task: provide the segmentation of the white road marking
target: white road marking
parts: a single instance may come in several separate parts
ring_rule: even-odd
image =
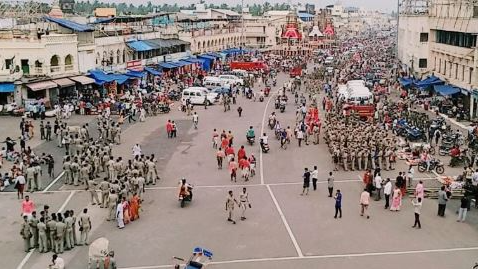
[[[17,267],[17,269],[22,269],[23,267],[27,262],[33,253],[35,249],[31,249],[26,255],[21,262]]]
[[[76,190],[73,190],[61,206],[58,210],[57,212],[60,213],[64,210],[67,205],[72,198],[76,192]]]
[[[267,188],[272,199],[274,203],[281,218],[283,223],[286,228],[289,235],[295,248],[298,255],[298,257],[303,257],[303,254],[294,235],[293,236],[292,230],[287,221],[284,214],[283,213],[278,202],[269,185],[267,185]]]
[[[250,187],[273,186],[279,186],[296,185],[300,185],[304,183],[300,182],[280,182],[278,183],[253,184],[221,185],[202,185],[194,186],[195,189],[204,188],[228,188]],[[55,190],[37,193],[37,194],[60,193],[69,193],[73,191],[78,193],[87,191],[83,189],[79,189],[77,190]],[[162,190],[177,189],[177,186],[166,186],[162,187],[146,187],[145,190]],[[359,182],[362,180],[352,179],[345,179],[343,180],[335,180],[334,183],[352,183]],[[5,195],[16,195],[16,192],[0,192],[0,196]],[[318,181],[317,184],[323,184],[328,183],[325,181]],[[415,180],[426,179],[436,179],[434,178],[418,178]]]
[[[292,257],[279,257],[269,258],[243,259],[223,261],[212,262],[209,264],[214,265],[242,263],[266,262],[275,261],[305,260],[324,259],[335,259],[344,258],[365,257],[385,256],[404,255],[416,254],[435,253],[449,253],[454,252],[477,251],[478,247],[465,247],[463,248],[453,248],[431,249],[404,251],[377,252],[359,253],[339,254],[321,255],[317,255],[297,257],[296,256]],[[124,267],[119,268],[121,269],[140,269],[173,268],[175,265],[154,265],[152,266]]]
[[[275,94],[271,94],[271,95],[267,101],[264,109],[262,121],[261,131],[260,135],[261,137],[264,132],[265,120],[267,112],[267,109],[271,100],[274,95]],[[263,156],[262,147],[260,150],[259,158],[260,170],[260,174],[261,184],[264,185],[264,179],[263,160]]]
[[[65,171],[63,171],[47,186],[42,192],[44,193],[48,191],[60,178],[64,175]]]
[[[28,252],[21,262],[17,267],[17,269],[22,269],[28,261],[35,250],[35,247]],[[57,212],[60,213],[63,211],[76,192],[76,190],[72,190],[74,191],[70,191],[70,194],[66,199]]]

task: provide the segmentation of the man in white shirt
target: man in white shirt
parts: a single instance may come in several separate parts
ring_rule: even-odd
[[[375,188],[377,193],[377,197],[376,197],[375,201],[379,201],[381,198],[382,181],[381,175],[382,174],[378,173],[375,178],[374,181]]]
[[[317,187],[318,174],[318,170],[317,166],[314,166],[314,170],[311,172],[311,176],[313,185],[313,190],[316,191]]]
[[[385,209],[388,209],[389,205],[390,196],[392,191],[392,184],[389,178],[387,178],[384,188],[385,204]]]

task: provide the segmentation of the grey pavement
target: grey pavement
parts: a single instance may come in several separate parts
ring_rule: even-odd
[[[221,106],[214,106],[207,109],[196,107],[199,117],[199,130],[192,129],[191,119],[175,109],[169,114],[153,117],[124,130],[123,143],[114,149],[114,156],[131,157],[131,147],[136,143],[140,143],[145,154],[153,153],[157,156],[161,179],[158,184],[147,189],[140,219],[128,225],[122,230],[117,229],[115,223],[106,221],[106,210],[88,204],[88,194],[81,190],[71,192],[68,187],[47,193],[33,193],[33,199],[39,204],[48,203],[56,209],[61,208],[79,210],[84,207],[90,208],[93,226],[90,238],[107,237],[110,241],[110,248],[115,251],[119,267],[133,269],[172,268],[172,256],[188,257],[193,247],[202,246],[214,252],[214,263],[209,268],[273,268],[278,269],[301,268],[404,268],[471,268],[477,259],[478,251],[477,211],[473,210],[468,223],[456,223],[455,206],[448,205],[446,218],[436,217],[437,201],[425,199],[422,216],[422,230],[412,229],[413,209],[408,198],[404,198],[401,212],[392,212],[383,209],[384,201],[372,202],[369,221],[359,216],[359,197],[362,187],[360,176],[364,173],[356,171],[335,171],[336,186],[343,192],[343,219],[334,219],[334,201],[327,197],[325,176],[333,168],[329,154],[324,144],[298,147],[295,140],[286,150],[281,149],[272,132],[264,126],[270,138],[271,151],[261,156],[258,143],[253,146],[246,145],[245,132],[251,124],[260,133],[266,103],[254,102],[239,96],[238,103],[228,112],[223,112]],[[210,145],[213,128],[234,132],[235,148],[245,145],[247,154],[254,153],[258,159],[257,176],[247,183],[240,179],[235,183],[230,182],[227,170],[217,170],[214,151]],[[1,241],[0,252],[6,256],[5,268],[16,268],[25,257],[19,233],[19,202],[14,193],[2,193],[0,197],[1,204],[0,225],[9,228],[0,230]],[[244,184],[248,188],[252,208],[246,211],[247,219],[234,225],[226,220],[225,202],[227,191],[232,189],[237,195]],[[306,196],[300,196],[303,168],[318,165],[320,182],[317,191],[312,191]],[[186,177],[195,187],[193,201],[184,208],[180,208],[176,196],[176,187],[180,177]],[[61,255],[67,263],[67,268],[85,268],[88,257],[88,247],[78,247]],[[26,259],[23,268],[45,268],[51,258],[50,254],[40,254],[35,251]],[[178,139],[167,139],[164,131],[167,119],[177,120],[179,128]],[[295,108],[289,103],[284,114],[278,112],[278,118],[284,124],[293,126]],[[395,171],[385,171],[383,177],[395,178],[399,171],[406,171],[406,165],[400,160]],[[426,178],[426,184],[433,184],[434,174],[416,172],[416,178]],[[236,109],[239,104],[244,108],[243,117],[239,118]],[[281,73],[278,85],[282,84],[287,75]],[[273,109],[270,104],[265,113],[267,117]],[[236,208],[235,215],[239,218],[240,211]],[[264,177],[259,176],[262,168]]]

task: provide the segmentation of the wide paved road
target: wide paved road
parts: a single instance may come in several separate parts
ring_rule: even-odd
[[[211,268],[231,269],[248,268],[301,268],[392,268],[470,268],[478,258],[478,232],[475,224],[455,223],[455,208],[448,208],[446,219],[436,217],[436,200],[425,200],[422,215],[422,230],[412,229],[413,209],[408,199],[404,199],[402,212],[394,213],[383,209],[383,202],[373,202],[370,209],[371,216],[369,220],[360,217],[358,201],[362,186],[360,179],[362,172],[336,172],[336,188],[340,188],[343,194],[343,219],[333,219],[334,201],[327,197],[326,176],[333,168],[326,148],[324,144],[299,147],[295,141],[283,151],[264,121],[273,110],[273,101],[255,102],[239,97],[238,103],[226,114],[219,105],[206,109],[198,106],[199,130],[192,128],[191,119],[178,111],[148,119],[145,124],[136,124],[124,131],[124,143],[114,150],[115,156],[131,157],[131,147],[139,142],[146,154],[154,153],[158,157],[161,180],[158,185],[148,188],[140,220],[128,225],[122,230],[116,229],[115,223],[105,221],[106,210],[88,205],[88,195],[82,190],[70,190],[60,187],[58,191],[34,194],[33,198],[39,207],[47,202],[55,210],[74,209],[77,213],[86,205],[90,210],[93,221],[92,239],[104,236],[110,240],[110,248],[115,251],[120,268],[172,268],[172,256],[188,257],[193,247],[200,246],[213,250],[215,257]],[[19,203],[13,193],[1,196],[0,220],[2,225],[0,250],[2,254],[5,268],[15,268],[22,263],[25,268],[45,268],[51,255],[35,253],[25,256],[19,234]],[[245,145],[247,154],[253,153],[258,159],[257,175],[247,184],[240,180],[236,183],[230,182],[227,170],[217,170],[214,151],[211,146],[211,135],[214,128],[233,132],[235,148]],[[252,208],[247,211],[248,220],[233,225],[227,221],[224,207],[227,191],[232,190],[238,195],[244,185],[248,187]],[[270,136],[271,152],[261,155],[257,142],[254,147],[246,144],[245,132],[252,124],[258,136],[263,128]],[[319,166],[319,189],[300,197],[303,168]],[[181,209],[176,198],[176,185],[182,176],[195,185],[193,202]],[[88,251],[87,247],[79,247],[62,255],[70,268],[86,268]],[[167,140],[164,127],[167,119],[175,119],[179,125],[179,138]],[[295,125],[295,108],[290,102],[284,114],[277,112],[282,125]],[[398,171],[406,171],[405,163],[400,163],[394,172],[385,172],[383,177],[395,178]],[[433,181],[434,174],[417,174],[417,178]],[[239,118],[236,110],[239,105],[243,107],[243,116]],[[278,86],[287,79],[286,74],[280,74]]]

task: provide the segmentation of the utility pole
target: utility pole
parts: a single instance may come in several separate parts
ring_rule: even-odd
[[[241,0],[241,25],[242,23],[241,32],[241,53],[243,56],[243,51],[245,46],[244,35],[244,27],[245,29],[244,20],[244,0]]]

